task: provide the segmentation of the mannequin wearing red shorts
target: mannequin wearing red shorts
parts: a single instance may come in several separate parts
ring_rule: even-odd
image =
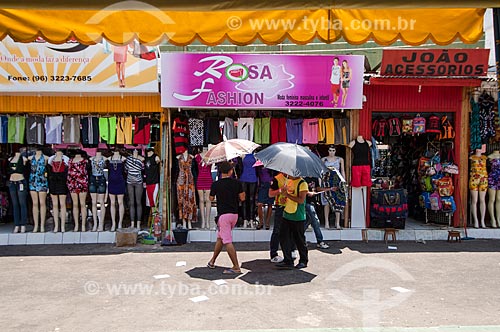
[[[363,136],[358,136],[355,140],[351,141],[348,146],[350,147],[353,154],[352,166],[351,187],[360,187],[364,186],[371,187],[372,184],[371,179],[370,150],[371,146],[371,142],[364,139]]]

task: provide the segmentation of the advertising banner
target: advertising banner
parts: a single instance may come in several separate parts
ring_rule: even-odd
[[[106,42],[94,45],[84,45],[72,40],[63,44],[52,44],[40,39],[31,43],[22,43],[14,42],[9,36],[0,42],[0,92],[90,92],[94,93],[125,92],[158,92],[158,75],[156,50],[147,48],[139,43],[134,42],[127,46],[114,46]]]
[[[201,108],[246,108],[269,109],[362,109],[364,56],[352,55],[281,55],[259,54],[210,54],[188,53],[161,53],[161,93],[162,107]]]
[[[487,76],[489,51],[488,49],[400,49],[396,50],[383,50],[381,70],[381,75],[386,76],[448,76],[446,77],[461,76],[474,77]]]

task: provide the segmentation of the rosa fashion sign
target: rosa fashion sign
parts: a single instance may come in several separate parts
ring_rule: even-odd
[[[356,55],[291,55],[225,54],[161,53],[161,93],[162,107],[218,108],[299,109],[322,109],[329,108],[352,109],[361,109],[364,65],[364,57]]]

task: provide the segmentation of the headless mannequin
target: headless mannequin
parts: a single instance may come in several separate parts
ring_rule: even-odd
[[[93,232],[98,231],[104,231],[104,226],[105,204],[104,205],[105,197],[105,193],[90,193],[92,202],[93,229],[92,230]],[[104,159],[101,152],[97,151],[95,156],[90,158],[91,162],[99,162]],[[100,207],[99,211],[97,210],[97,206],[98,202]]]
[[[137,221],[137,227],[140,231],[141,227],[142,209],[142,196],[143,190],[142,175],[141,178],[141,183],[127,183],[127,188],[129,200],[130,215],[131,221],[131,227],[134,228]],[[142,164],[143,169],[144,157],[138,154],[138,150],[134,149],[130,160],[139,160]],[[130,178],[127,175],[127,180]]]
[[[45,232],[46,211],[46,207],[47,191],[43,191],[33,190],[32,191],[30,187],[30,194],[32,199],[33,209],[33,213],[34,227],[33,232],[38,232],[40,227],[40,232]],[[35,155],[28,158],[31,163],[33,159],[37,162],[42,158],[44,159],[45,166],[47,165],[48,157],[42,154],[42,150],[36,150]],[[43,175],[46,179],[46,174],[45,170]],[[39,171],[37,166],[37,170],[35,170],[35,173]],[[47,186],[47,179],[45,183]]]
[[[116,202],[118,202],[119,220],[118,224],[118,228],[121,229],[123,222],[125,210],[124,203],[124,194],[119,194],[117,195],[113,194],[109,194],[110,200],[110,208],[112,223],[111,231],[116,231]],[[123,164],[125,159],[120,153],[119,151],[114,151],[114,152],[110,159],[113,160],[121,160]]]
[[[331,146],[328,150],[328,155],[322,158],[323,163],[329,163],[338,162],[340,166],[338,170],[344,179],[345,179],[344,163],[344,159],[335,155],[336,151],[335,147]],[[324,212],[325,228],[330,228],[329,223],[330,208],[330,204],[328,203],[324,205]],[[339,211],[335,211],[335,228],[340,230],[340,220],[341,214]]]
[[[498,178],[496,171],[500,170],[499,166],[492,167],[489,179],[488,198],[488,209],[491,221],[492,228],[495,228],[500,225],[500,190],[497,184],[500,182],[500,178]],[[497,163],[500,162],[500,151],[496,150],[492,154],[488,155],[489,162],[493,162]]]
[[[73,204],[73,216],[75,225],[74,232],[79,232],[79,227],[80,217],[81,215],[81,231],[84,232],[86,231],[87,212],[86,203],[87,192],[82,192],[78,193],[71,193]],[[84,159],[81,154],[76,154],[72,161],[76,163]]]
[[[14,163],[22,162],[25,166],[27,162],[27,160],[23,155],[22,157],[20,152],[16,152],[13,157],[9,159],[9,162]],[[25,179],[24,175],[19,173],[12,173],[9,178],[9,181],[18,182],[16,181],[21,181]],[[26,229],[25,223],[26,225],[27,220],[19,220],[24,223],[23,225],[14,227],[13,233],[19,233],[17,232],[25,233]],[[25,207],[27,203],[26,201],[22,202],[19,202],[19,204],[23,209],[22,205],[22,203]],[[28,188],[23,188],[24,191],[28,190]]]
[[[471,208],[472,218],[474,222],[474,227],[477,228],[479,227],[479,222],[477,212],[477,208],[478,200],[479,198],[479,205],[481,225],[482,229],[486,227],[485,224],[486,204],[485,199],[487,191],[485,190],[479,190],[479,188],[474,189],[470,189],[471,203]],[[477,149],[476,148],[474,156],[478,157],[482,157],[481,150]],[[486,171],[486,168],[483,170]]]
[[[184,218],[182,218],[182,222],[183,228],[186,228],[191,229],[192,227],[192,220],[187,220]],[[190,156],[187,150],[181,154],[177,156],[177,159],[180,160],[187,161],[189,156]],[[185,186],[188,186],[188,184],[189,183],[184,183]],[[192,155],[191,157],[193,157]],[[187,178],[186,181],[187,182]]]
[[[351,148],[353,147],[356,142],[356,141],[360,143],[364,143],[365,141],[364,137],[360,135],[356,137],[356,139],[350,142],[348,146]],[[371,141],[366,141],[371,148],[372,143],[371,142]]]
[[[210,189],[198,189],[199,203],[199,208],[201,216],[202,222],[201,229],[210,229],[211,202],[209,198]],[[208,148],[204,146],[202,151],[199,155],[202,160],[208,149]],[[199,164],[200,167],[205,167],[212,168],[207,165],[202,161]]]
[[[66,214],[66,200],[67,194],[51,194],[53,210],[54,228],[54,232],[59,232],[59,219],[61,222],[61,232],[65,232]],[[55,156],[52,162],[61,162],[61,163],[65,162],[63,159],[63,151],[57,151]],[[60,210],[59,208],[60,205]]]

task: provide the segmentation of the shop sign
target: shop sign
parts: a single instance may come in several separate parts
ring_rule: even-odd
[[[118,48],[104,41],[95,45],[82,45],[75,40],[62,44],[51,44],[40,38],[31,43],[22,43],[14,42],[9,36],[0,41],[0,92],[7,92],[81,92],[101,93],[118,92],[147,92],[151,93],[158,92],[158,73],[156,52],[134,42],[125,47]],[[123,76],[124,78],[121,82],[118,75]]]
[[[203,108],[306,109],[327,109],[331,108],[348,109],[362,109],[364,56],[354,55],[280,55],[258,54],[209,54],[187,53],[161,53],[161,91],[162,107]],[[341,70],[342,65],[351,72]]]
[[[487,75],[489,53],[489,49],[417,49],[399,49],[397,50],[384,50],[382,60],[381,75],[386,76],[470,76],[474,77]]]

